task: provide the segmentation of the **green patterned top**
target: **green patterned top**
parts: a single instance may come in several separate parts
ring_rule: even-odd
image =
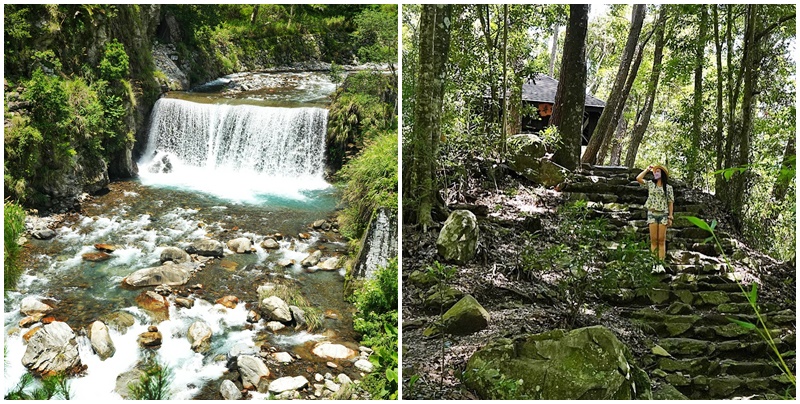
[[[668,203],[674,203],[674,195],[672,186],[667,183],[667,194],[665,198],[663,187],[657,185],[652,181],[646,181],[642,185],[648,187],[648,198],[644,206],[647,210],[657,212],[669,212]]]

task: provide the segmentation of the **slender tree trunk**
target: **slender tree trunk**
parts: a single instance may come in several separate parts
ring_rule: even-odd
[[[511,87],[511,92],[509,98],[509,102],[507,126],[507,134],[512,135],[518,134],[522,132],[521,124],[522,112],[522,91],[523,79],[519,72],[515,72],[512,76],[513,84]]]
[[[490,93],[491,100],[490,102],[488,118],[485,122],[485,133],[488,135],[494,123],[497,122],[498,110],[498,93],[497,84],[495,79],[494,66],[494,52],[495,47],[491,38],[491,33],[490,4],[477,5],[479,19],[481,26],[487,53],[487,59]]]
[[[433,223],[432,210],[437,202],[435,184],[435,162],[438,156],[438,150],[441,128],[441,116],[444,88],[446,62],[448,57],[450,42],[451,5],[427,4],[422,6],[420,21],[419,68],[417,75],[417,87],[415,96],[414,125],[412,131],[413,169],[410,199],[416,202],[417,207],[410,222],[420,224],[425,229]]]
[[[716,157],[715,171],[721,170],[724,158],[723,153],[723,118],[724,114],[723,109],[723,76],[722,53],[722,44],[719,29],[719,20],[718,5],[712,5],[714,20],[714,35],[716,55],[717,80],[716,107],[715,145]],[[719,182],[718,178],[715,182]]]
[[[503,66],[503,108],[502,115],[503,119],[501,133],[500,161],[504,161],[506,154],[508,111],[508,98],[507,94],[508,86],[507,63],[508,49],[508,4],[503,4],[503,56],[502,60]]]
[[[795,179],[795,175],[791,175],[796,171],[796,133],[791,131],[791,135],[787,142],[785,148],[781,165],[781,170],[778,174],[772,190],[772,202],[780,204],[784,199],[791,184]]]
[[[598,154],[597,162],[601,163],[605,161],[608,151],[611,147],[612,139],[614,139],[616,129],[619,121],[622,117],[632,86],[638,74],[638,71],[642,61],[644,50],[654,31],[650,31],[645,40],[637,44],[634,60],[620,97],[613,109],[613,114],[610,122],[613,126],[609,126],[606,132],[603,136],[604,139]]]
[[[250,22],[251,24],[255,24],[257,20],[259,11],[259,4],[255,4],[253,8],[253,11],[250,18]]]
[[[597,160],[597,154],[604,140],[604,136],[613,125],[612,118],[615,113],[614,110],[618,104],[622,95],[622,91],[625,84],[641,30],[645,14],[645,5],[638,4],[633,6],[632,15],[631,26],[626,44],[616,78],[607,102],[602,114],[581,160],[584,163],[595,164]]]
[[[750,162],[750,144],[753,126],[753,121],[755,106],[757,102],[757,87],[758,69],[760,62],[760,44],[755,35],[758,27],[760,6],[755,3],[747,6],[744,48],[749,49],[744,57],[743,64],[743,87],[741,127],[737,134],[737,144],[738,148],[735,156],[734,167],[747,167]],[[737,217],[739,226],[743,217],[746,192],[751,175],[749,169],[741,173],[734,174],[729,181],[730,193],[725,201],[729,209]]]
[[[690,186],[694,185],[697,174],[700,169],[698,160],[700,148],[703,108],[703,79],[704,51],[707,40],[706,38],[707,26],[707,11],[705,5],[700,5],[699,32],[695,45],[694,84],[693,105],[692,112],[691,147],[687,155],[687,181]]]
[[[561,78],[557,98],[560,102],[554,106],[554,116],[559,109],[560,120],[558,128],[561,136],[561,145],[554,154],[553,161],[570,170],[574,170],[580,166],[580,153],[583,123],[583,117],[585,102],[586,74],[586,38],[588,26],[588,16],[590,8],[589,4],[570,5],[569,23],[566,32],[560,72]]]
[[[559,29],[559,25],[554,23],[553,30],[553,38],[551,46],[550,60],[549,67],[549,76],[554,78],[554,73],[555,63],[557,55],[557,48]]]
[[[628,125],[627,120],[623,119],[619,119],[618,123],[612,144],[611,154],[610,161],[610,165],[615,166],[620,165],[621,152],[622,148],[622,142]]]
[[[639,147],[646,131],[650,121],[655,101],[657,87],[660,79],[660,75],[663,57],[663,51],[665,40],[665,27],[666,21],[667,5],[660,5],[659,12],[656,23],[656,36],[652,68],[647,87],[647,93],[642,113],[635,123],[631,133],[631,137],[625,159],[625,166],[630,167],[634,167]]]

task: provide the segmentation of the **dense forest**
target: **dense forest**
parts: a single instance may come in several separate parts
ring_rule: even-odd
[[[334,185],[339,203],[331,220],[347,243],[346,265],[353,266],[364,246],[367,230],[379,210],[398,211],[398,138],[397,5],[230,4],[214,5],[39,5],[4,5],[5,138],[4,145],[4,284],[6,292],[15,291],[31,260],[22,257],[30,247],[31,220],[48,219],[52,231],[63,219],[84,213],[83,202],[108,193],[110,183],[138,178],[137,162],[147,146],[149,124],[156,100],[173,91],[189,91],[223,76],[248,72],[324,72],[336,89],[326,101],[327,131],[324,137],[325,179]],[[368,280],[348,273],[347,288],[338,299],[346,299],[354,309],[352,327],[364,346],[369,347],[376,372],[360,380],[358,389],[342,388],[337,398],[393,398],[398,394],[397,327],[397,260],[391,260]],[[17,389],[6,389],[6,398],[69,397],[69,380],[60,375],[37,382],[23,377]],[[168,369],[156,367],[152,385],[143,383],[136,398],[166,398]]]
[[[631,366],[643,368],[647,376],[632,384],[637,398],[662,397],[717,398],[769,394],[794,397],[793,324],[779,315],[794,316],[795,284],[796,195],[795,174],[796,110],[795,5],[692,5],[408,5],[403,8],[403,296],[404,395],[410,398],[630,398],[607,381],[563,392],[533,369],[550,366],[552,372],[580,373],[567,366],[572,351],[547,352],[537,341],[597,338],[595,326],[607,327],[632,350]],[[677,292],[686,288],[701,295],[729,289],[735,302],[752,286],[750,314],[760,317],[766,304],[774,304],[777,349],[759,355],[783,365],[744,375],[768,378],[780,372],[783,382],[748,390],[736,372],[700,367],[717,376],[696,378],[696,360],[729,363],[739,359],[723,353],[722,332],[714,337],[694,328],[661,330],[665,323],[702,321],[712,325],[767,329],[753,317],[719,317],[731,308]],[[676,194],[676,221],[667,231],[667,274],[655,274],[642,207],[648,194],[633,178],[652,163],[665,165]],[[685,341],[711,348],[690,354]],[[754,330],[747,338],[760,339]]]

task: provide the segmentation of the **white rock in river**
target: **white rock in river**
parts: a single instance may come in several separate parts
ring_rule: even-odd
[[[351,349],[339,344],[334,344],[326,341],[318,344],[313,348],[312,352],[316,355],[323,358],[341,359],[345,359],[350,358],[356,355],[355,351]]]
[[[366,373],[371,373],[374,369],[374,365],[369,361],[364,359],[360,359],[354,363],[354,366],[360,370]]]
[[[279,243],[274,239],[272,238],[268,238],[261,243],[262,248],[267,249],[279,249],[280,247]]]
[[[341,385],[345,385],[349,383],[352,383],[352,379],[350,377],[343,373],[342,373],[338,375],[336,379]]]
[[[191,324],[188,330],[187,337],[191,344],[191,348],[196,352],[202,352],[207,351],[210,347],[210,340],[213,334],[211,329],[205,322],[198,320]]]
[[[340,388],[340,386],[338,384],[331,380],[325,380],[324,384],[327,389],[334,392],[338,391]]]
[[[208,239],[205,239],[194,242],[193,244],[186,248],[186,252],[190,254],[195,254],[203,256],[220,257],[224,256],[224,250],[223,245],[219,242],[215,240]]]
[[[237,360],[237,363],[242,380],[243,387],[247,389],[258,387],[260,381],[262,377],[268,377],[270,373],[267,367],[261,359],[254,356],[246,355],[240,355]]]
[[[247,253],[251,252],[251,246],[252,248],[251,241],[247,238],[242,237],[240,238],[232,239],[227,242],[227,246],[230,250],[240,254],[243,253]]]
[[[337,270],[341,267],[340,264],[340,259],[337,257],[331,257],[327,259],[318,264],[318,267],[323,270]]]
[[[318,250],[311,254],[301,261],[301,265],[304,267],[309,267],[314,266],[318,264],[320,260],[322,255],[322,250]]]
[[[220,393],[225,400],[238,400],[242,398],[242,394],[240,390],[236,387],[235,383],[230,380],[225,379],[220,386]]]
[[[167,247],[162,250],[160,256],[160,260],[162,264],[168,261],[171,261],[178,264],[191,261],[191,256],[185,251],[179,248],[175,247]]]
[[[31,296],[27,296],[21,301],[20,312],[26,315],[33,317],[38,321],[46,314],[54,310],[54,302],[50,301],[45,302],[47,299]]]
[[[261,304],[264,311],[268,314],[269,318],[275,320],[287,323],[292,321],[292,315],[289,306],[283,300],[276,296],[270,296],[262,300]]]
[[[286,328],[286,326],[282,323],[278,321],[269,321],[266,325],[265,327],[274,332],[276,332],[282,329]]]
[[[102,360],[112,357],[115,353],[115,347],[109,333],[108,327],[102,321],[95,321],[88,327],[88,335],[93,349]]]
[[[141,269],[133,273],[123,280],[132,287],[156,286],[164,284],[173,286],[186,284],[191,276],[191,267],[187,264],[175,264],[170,261],[168,261],[161,266]]]
[[[290,363],[294,361],[293,357],[288,353],[286,352],[278,352],[272,354],[272,357],[279,362],[284,363]]]
[[[270,383],[268,389],[270,392],[277,393],[281,393],[287,391],[297,390],[304,387],[308,384],[308,380],[303,376],[298,376],[294,377],[283,377],[275,380]]]
[[[28,342],[22,361],[23,365],[32,371],[41,374],[46,374],[62,372],[82,366],[75,334],[67,323],[57,321],[44,326],[32,336]]]

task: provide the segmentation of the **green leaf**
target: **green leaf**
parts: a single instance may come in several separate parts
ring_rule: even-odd
[[[739,320],[728,317],[728,320],[736,324],[745,329],[749,330],[753,330],[758,329],[756,325],[749,322]]]
[[[704,230],[711,232],[713,231],[712,227],[711,227],[703,220],[699,218],[692,216],[684,216],[684,218],[694,225]]]
[[[751,305],[755,305],[757,300],[757,284],[753,283],[751,291],[747,294],[748,299],[751,304]]]
[[[387,380],[394,382],[398,382],[398,370],[395,368],[388,368],[385,373],[386,375]]]
[[[713,219],[710,227],[712,230],[715,229],[718,223],[716,219],[714,219],[714,221]]]

